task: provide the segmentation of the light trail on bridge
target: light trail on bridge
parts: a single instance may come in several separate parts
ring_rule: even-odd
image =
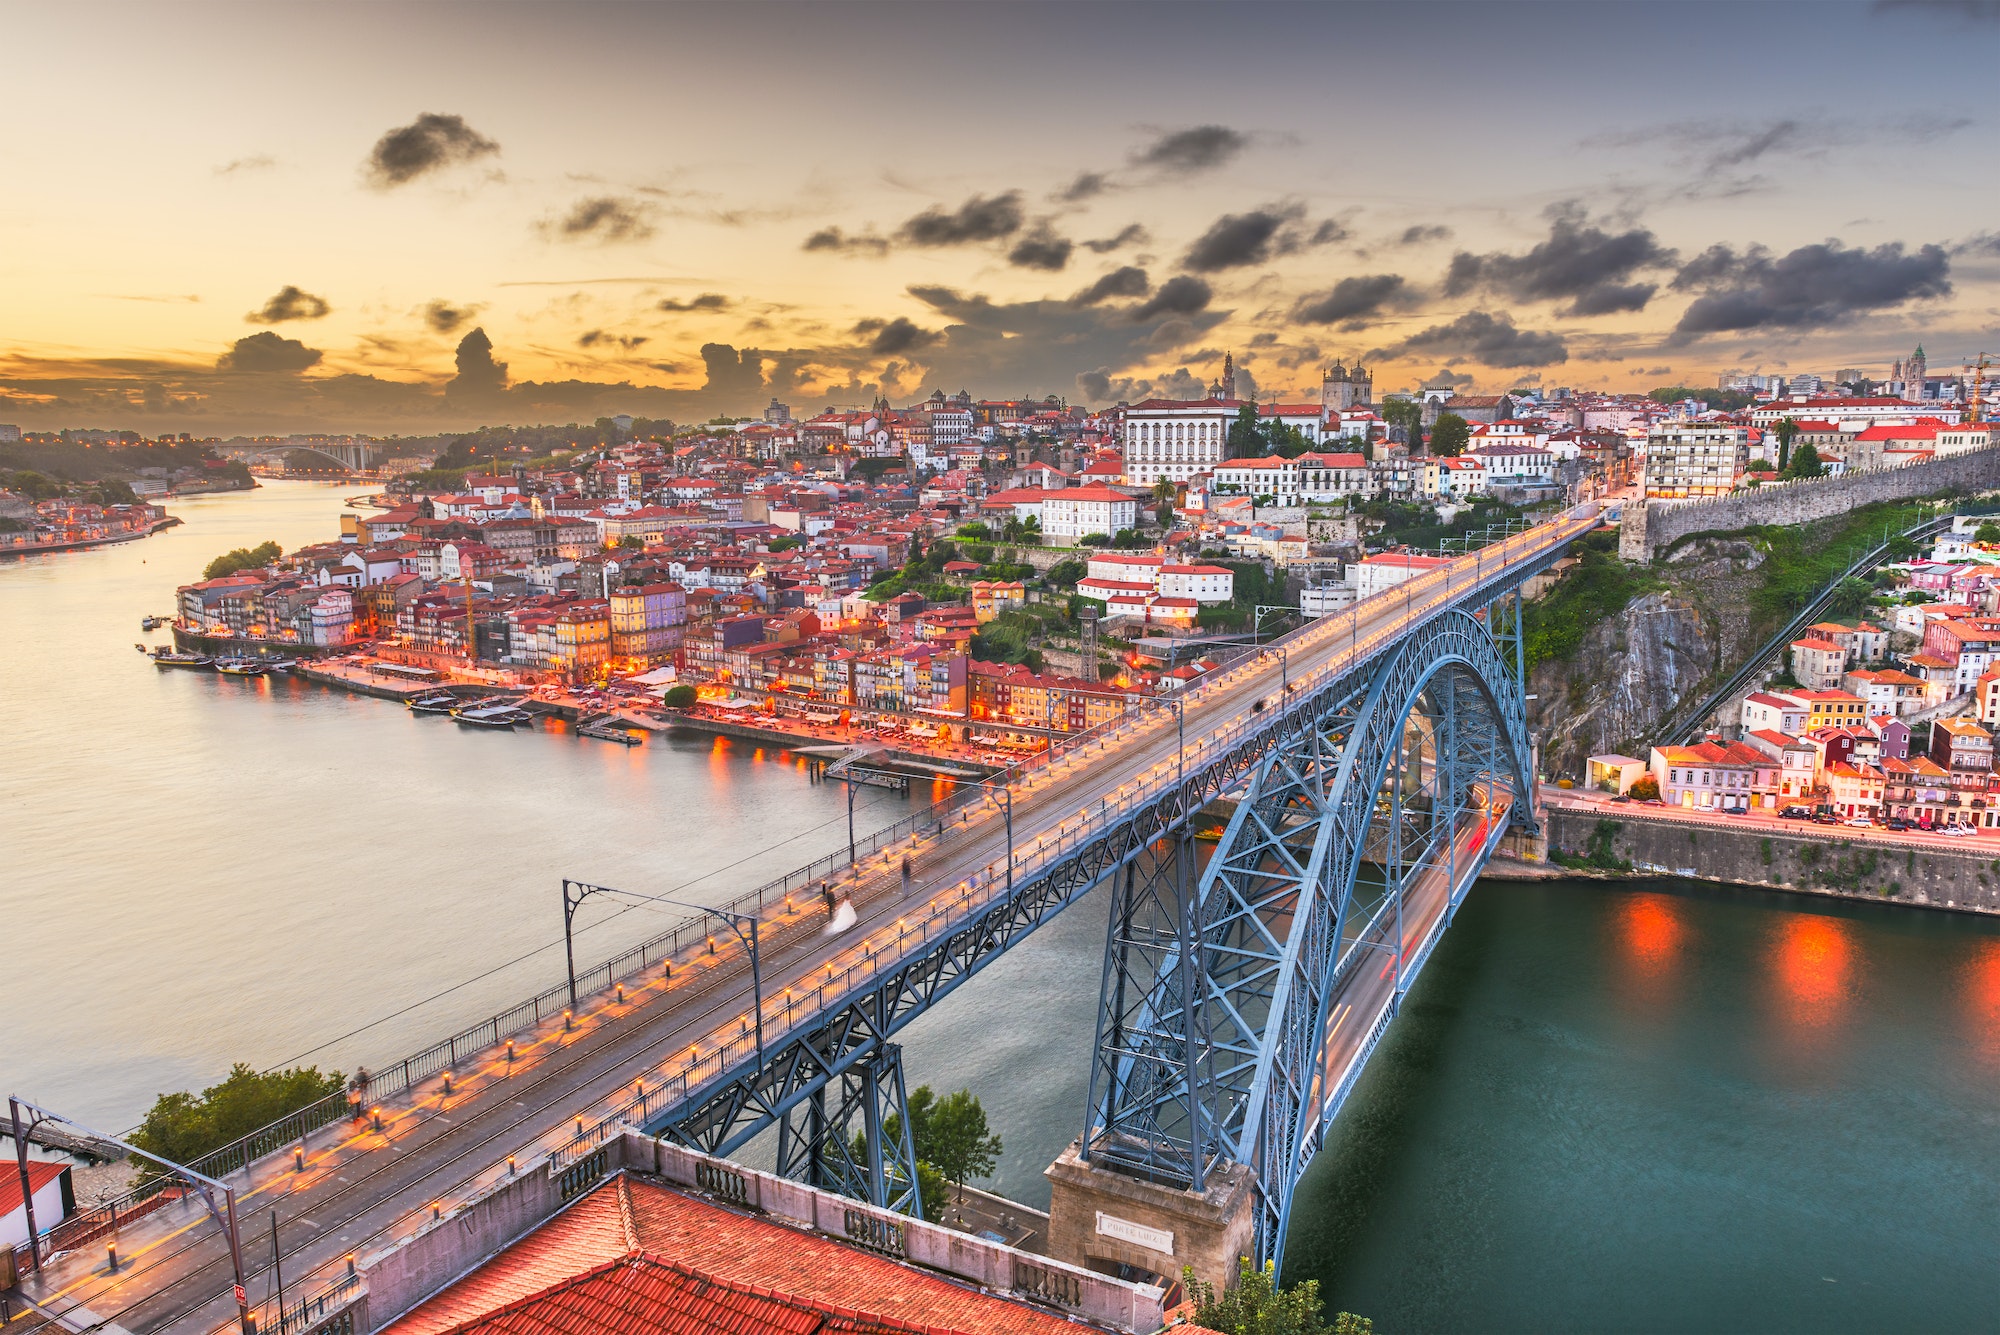
[[[349,1263],[416,1231],[533,1158],[559,1150],[591,1128],[628,1119],[637,1125],[756,1058],[750,970],[744,949],[725,940],[591,997],[576,1016],[551,1021],[502,1049],[490,1049],[450,1073],[383,1105],[381,1131],[365,1120],[307,1156],[301,1173],[286,1154],[252,1163],[237,1197],[251,1216],[276,1211],[276,1246],[293,1296],[340,1280]],[[1023,884],[1117,826],[1127,810],[1171,792],[1189,775],[1271,725],[1284,706],[1392,648],[1440,612],[1489,597],[1598,524],[1595,507],[1581,507],[1309,625],[1189,686],[1174,711],[1144,708],[1076,750],[1021,774],[1012,785],[1013,879]],[[829,937],[817,896],[800,895],[772,907],[761,925],[764,1047],[768,1052],[815,1025],[819,1016],[988,913],[1008,892],[1002,800],[989,794],[961,809],[954,820],[871,854],[828,884],[857,912],[855,927]],[[74,1254],[32,1278],[26,1291],[44,1305],[79,1306],[135,1332],[234,1325],[225,1243],[170,1207],[129,1230],[115,1275]],[[1385,1002],[1372,984],[1343,999],[1334,1035],[1355,1071],[1386,1022]],[[1432,874],[1414,881],[1407,940],[1434,942],[1455,889]],[[1475,866],[1506,824],[1504,811],[1454,840],[1469,841],[1456,866]],[[269,1280],[271,1247],[248,1243],[250,1281]],[[1337,1096],[1352,1080],[1323,1067]],[[906,856],[914,874],[907,894],[899,866]]]

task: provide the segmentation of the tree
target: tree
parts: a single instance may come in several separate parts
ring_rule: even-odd
[[[1003,1146],[1000,1137],[990,1134],[986,1116],[978,1098],[963,1088],[930,1105],[921,1121],[912,1113],[913,1136],[921,1127],[928,1146],[919,1150],[919,1158],[931,1163],[957,1188],[962,1203],[962,1188],[967,1179],[988,1177],[996,1167]]]
[[[1644,801],[1657,800],[1661,794],[1657,777],[1650,773],[1645,773],[1635,780],[1628,791],[1628,795],[1635,800]]]
[[[1111,544],[1111,535],[1100,532],[1082,535],[1077,541],[1079,545],[1089,547],[1103,547]]]
[[[698,692],[696,687],[686,684],[679,684],[670,688],[664,693],[663,702],[668,708],[685,709],[697,704]]]
[[[276,541],[267,541],[254,548],[238,548],[219,556],[210,562],[204,570],[204,579],[216,579],[245,570],[266,566],[280,559],[284,550]]]
[[[1824,476],[1827,471],[1815,447],[1809,442],[1800,446],[1790,461],[1782,476],[1789,479],[1813,478]]]
[[[959,525],[956,531],[959,537],[977,540],[988,540],[992,538],[992,532],[984,522],[976,521]]]
[[[2000,545],[2000,525],[1989,520],[1981,523],[1974,533],[1974,541],[1981,545]]]
[[[131,1133],[131,1142],[143,1150],[184,1165],[310,1105],[343,1091],[345,1081],[340,1072],[321,1073],[315,1066],[260,1073],[244,1063],[236,1063],[226,1079],[196,1095],[186,1092],[159,1095],[137,1130]],[[140,1181],[160,1175],[164,1170],[149,1166],[140,1170]]]
[[[1044,578],[1050,585],[1058,587],[1072,587],[1086,575],[1087,567],[1084,562],[1073,559],[1067,559],[1057,563],[1044,572]]]
[[[1164,532],[1170,531],[1173,527],[1175,520],[1175,511],[1172,503],[1163,501],[1157,504],[1155,509],[1156,519],[1159,528]]]
[[[1236,418],[1229,427],[1227,437],[1227,458],[1253,457],[1261,455],[1267,443],[1261,429],[1255,404],[1246,401],[1240,408]]]
[[[1421,443],[1421,421],[1423,413],[1423,403],[1418,400],[1402,398],[1386,400],[1380,407],[1380,416],[1390,425],[1404,428],[1406,442]]]
[[[1183,1281],[1195,1308],[1194,1324],[1230,1335],[1373,1335],[1372,1320],[1349,1313],[1339,1313],[1330,1327],[1323,1318],[1317,1280],[1310,1280],[1290,1290],[1278,1290],[1275,1279],[1275,1262],[1267,1261],[1262,1268],[1254,1267],[1247,1256],[1241,1259],[1237,1286],[1219,1295],[1212,1286],[1196,1277],[1191,1268],[1183,1267]]]
[[[1799,431],[1799,424],[1793,417],[1787,416],[1775,423],[1774,431],[1779,443],[1778,469],[1782,472],[1788,464],[1792,443]]]
[[[1172,479],[1163,476],[1157,479],[1152,489],[1153,498],[1158,504],[1170,504],[1176,500],[1178,495],[1178,486]]]
[[[1456,457],[1462,453],[1469,439],[1469,426],[1465,418],[1455,413],[1441,413],[1434,425],[1430,440],[1430,450],[1432,454],[1445,457]]]
[[[1829,611],[1836,616],[1849,616],[1858,614],[1873,595],[1874,589],[1868,581],[1859,577],[1849,576],[1841,580],[1835,587],[1830,600]]]

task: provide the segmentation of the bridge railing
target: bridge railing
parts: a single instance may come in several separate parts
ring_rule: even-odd
[[[361,1087],[330,1095],[199,1159],[189,1166],[214,1177],[242,1169],[369,1105],[410,1091],[415,1085],[560,1014],[569,1007],[566,980],[397,1061],[370,1069]],[[1350,652],[1296,679],[1301,701],[1319,682],[1382,649],[1407,632],[1401,624],[1361,637],[1357,632],[1361,606],[1350,605],[1344,618],[1326,617],[1277,638],[1180,691],[1181,708],[1246,673],[1268,667],[1268,651],[1338,638],[1344,624],[1351,642]],[[578,974],[578,995],[605,990],[660,963],[708,949],[707,916],[697,914]],[[1032,785],[1037,777],[1164,719],[1162,702],[1150,702],[1095,727],[1067,737],[1005,769],[999,777],[1007,786]],[[856,841],[856,860],[938,832],[952,815],[981,804],[998,811],[1001,802],[984,788],[954,783],[952,794]],[[767,918],[793,894],[810,891],[854,865],[842,848],[716,906],[719,910]],[[1414,614],[1429,614],[1469,588],[1449,566],[1436,568],[1398,586]],[[1498,572],[1523,553],[1560,544],[1568,539],[1537,538],[1530,530],[1454,562],[1472,567],[1475,583],[1488,563]],[[1245,728],[1267,728],[1292,705],[1290,701],[1271,718],[1252,718],[1206,736],[1191,750],[1205,757],[1224,736],[1234,743]],[[1135,793],[1120,806],[1145,800]]]

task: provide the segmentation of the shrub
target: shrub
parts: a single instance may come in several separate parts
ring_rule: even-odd
[[[693,685],[681,684],[670,688],[664,693],[663,702],[669,708],[686,709],[697,703],[698,691]]]

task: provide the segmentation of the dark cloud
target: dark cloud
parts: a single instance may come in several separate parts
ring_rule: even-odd
[[[602,346],[620,348],[627,351],[635,350],[651,340],[646,336],[638,335],[618,335],[602,330],[592,329],[579,336],[578,343],[580,347],[587,348]]]
[[[1072,304],[1083,306],[1091,305],[1114,297],[1143,297],[1150,289],[1150,278],[1145,270],[1135,266],[1124,266],[1103,275],[1071,298]]]
[[[1580,208],[1572,203],[1552,207],[1550,237],[1524,254],[1458,252],[1451,261],[1443,289],[1448,297],[1483,289],[1526,301],[1569,300],[1566,315],[1595,315],[1643,309],[1659,287],[1656,283],[1630,281],[1640,272],[1672,266],[1676,253],[1660,244],[1652,231],[1638,227],[1614,234],[1587,222]]]
[[[875,356],[894,356],[937,341],[939,334],[919,327],[905,316],[890,320],[870,319],[859,322],[854,328],[854,333],[870,336],[867,352]]]
[[[1068,186],[1056,193],[1055,198],[1064,202],[1077,202],[1094,197],[1108,188],[1110,179],[1103,173],[1085,172],[1074,178]]]
[[[1467,388],[1476,384],[1476,378],[1469,374],[1460,373],[1442,368],[1422,382],[1422,387],[1428,389],[1439,388],[1452,389]]]
[[[268,155],[256,155],[248,157],[235,159],[218,166],[213,170],[217,176],[231,175],[246,172],[266,170],[276,166],[276,159]]]
[[[1508,315],[1473,310],[1446,324],[1433,325],[1388,348],[1371,351],[1369,359],[1402,358],[1419,355],[1472,360],[1491,367],[1507,369],[1548,365],[1567,361],[1568,351],[1561,337],[1551,332],[1519,330]]]
[[[1129,244],[1142,244],[1150,239],[1146,229],[1142,224],[1134,223],[1128,225],[1111,237],[1081,241],[1081,245],[1095,253],[1104,254],[1121,248]]]
[[[1777,258],[1760,246],[1739,255],[1726,246],[1714,246],[1686,264],[1674,278],[1674,288],[1702,292],[1687,308],[1670,336],[1676,342],[1706,334],[1761,329],[1806,329],[1833,325],[1859,313],[1896,307],[1911,301],[1949,296],[1953,289],[1949,277],[1950,262],[1943,247],[1931,244],[1910,253],[1898,242],[1872,248],[1845,248],[1837,240],[1798,248]]]
[[[425,324],[434,332],[443,335],[454,333],[475,316],[484,307],[478,304],[455,306],[442,299],[434,299],[423,307],[422,313]]]
[[[1212,299],[1212,289],[1203,279],[1181,274],[1166,281],[1150,299],[1130,312],[1130,319],[1135,322],[1145,322],[1163,314],[1186,315],[1204,310]]]
[[[654,229],[648,219],[645,206],[636,201],[607,196],[579,199],[562,218],[551,224],[544,224],[544,234],[574,240],[594,240],[604,245],[642,241],[654,236]]]
[[[835,226],[829,226],[810,235],[803,244],[802,249],[809,252],[823,251],[879,257],[887,253],[889,242],[879,237],[865,234],[850,236]]]
[[[1978,233],[1953,244],[1949,253],[1954,256],[1975,256],[1987,258],[2000,258],[2000,234],[1988,231]]]
[[[245,321],[251,323],[272,324],[295,320],[309,320],[322,318],[330,313],[331,308],[323,297],[308,293],[293,285],[286,285],[258,310],[246,314]]]
[[[320,350],[309,348],[300,341],[285,338],[272,331],[265,331],[237,340],[217,362],[217,369],[226,372],[264,373],[271,372],[299,372],[319,363],[324,355]]]
[[[448,400],[471,402],[494,399],[507,388],[508,365],[494,359],[492,342],[481,328],[474,328],[459,342],[455,354],[457,374],[446,386],[445,394]]]
[[[1019,191],[1009,191],[991,198],[974,195],[954,210],[934,206],[910,218],[898,229],[897,238],[907,244],[922,247],[943,247],[999,240],[1010,236],[1021,228],[1024,221]]]
[[[743,401],[742,395],[758,395],[766,386],[763,373],[763,354],[755,349],[738,350],[730,344],[712,343],[702,345],[700,351],[707,377],[704,389],[721,401]]]
[[[1210,124],[1166,134],[1136,154],[1133,160],[1136,165],[1178,173],[1189,173],[1213,168],[1224,164],[1247,147],[1249,140],[1244,134],[1224,126]]]
[[[1412,246],[1433,243],[1449,239],[1453,235],[1451,227],[1441,225],[1412,225],[1404,230],[1396,240],[1395,244],[1402,246]]]
[[[1293,308],[1292,318],[1309,323],[1337,323],[1357,320],[1378,313],[1384,305],[1403,294],[1406,288],[1405,279],[1401,275],[1385,274],[1348,277],[1341,280],[1329,291],[1305,297]]]
[[[719,293],[705,293],[691,299],[683,300],[669,298],[661,300],[656,309],[667,312],[683,313],[703,311],[720,311],[728,309],[732,304],[729,298]]]
[[[376,187],[386,189],[407,183],[430,172],[499,152],[500,146],[470,128],[461,116],[426,113],[421,114],[412,124],[390,130],[373,146],[365,169]]]
[[[1073,241],[1056,234],[1045,222],[1015,243],[1008,255],[1008,262],[1016,267],[1053,272],[1058,272],[1065,268],[1074,249]]]
[[[1262,263],[1277,255],[1292,254],[1304,248],[1344,240],[1349,234],[1344,226],[1328,219],[1309,231],[1304,228],[1304,208],[1294,205],[1270,205],[1247,213],[1223,215],[1191,246],[1181,261],[1186,268],[1205,273]]]

